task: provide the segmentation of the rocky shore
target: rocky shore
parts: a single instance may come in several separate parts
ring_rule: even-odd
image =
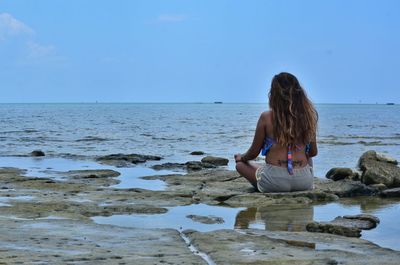
[[[165,190],[157,191],[134,188],[120,189],[112,186],[118,183],[119,172],[110,169],[92,170],[74,170],[53,173],[60,178],[45,178],[25,175],[26,171],[16,168],[0,168],[0,209],[2,213],[0,217],[0,264],[36,263],[123,264],[293,264],[399,264],[400,252],[380,247],[366,240],[331,234],[318,225],[314,225],[315,232],[262,231],[253,229],[221,230],[210,232],[202,232],[189,230],[129,228],[96,224],[91,217],[136,214],[164,214],[171,207],[195,204],[220,205],[227,207],[274,207],[287,206],[305,207],[316,204],[337,201],[356,196],[381,197],[397,196],[400,184],[397,161],[371,151],[361,156],[359,164],[361,172],[357,174],[351,170],[333,170],[328,174],[330,179],[315,178],[314,190],[301,192],[264,194],[257,192],[237,173],[220,167],[225,164],[225,160],[213,157],[197,161],[200,168],[192,170],[184,163],[188,174],[146,176],[142,179],[163,181],[168,185]],[[100,163],[119,167],[132,166],[150,160],[159,161],[161,157],[132,154],[127,155],[119,154],[96,158]],[[217,216],[193,215],[186,217],[203,224],[224,223],[223,219]],[[343,220],[334,221],[335,225],[352,227],[357,222],[366,225],[364,217],[355,218],[343,216]]]

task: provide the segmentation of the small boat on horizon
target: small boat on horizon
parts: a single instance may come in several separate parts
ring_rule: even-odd
[[[220,101],[215,101],[214,104],[222,104],[224,102]]]
[[[395,105],[395,103],[386,103],[386,105]]]

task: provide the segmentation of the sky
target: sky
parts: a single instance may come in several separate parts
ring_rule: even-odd
[[[295,74],[314,103],[400,103],[400,68],[400,1],[394,0],[302,0],[244,0],[240,1],[230,0],[84,0],[0,0],[0,103],[49,102],[229,102],[262,103],[267,101],[267,95],[272,77],[283,70]]]

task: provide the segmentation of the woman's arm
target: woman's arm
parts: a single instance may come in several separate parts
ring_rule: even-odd
[[[254,138],[252,144],[246,153],[241,156],[241,161],[246,162],[249,160],[252,160],[256,158],[259,154],[263,146],[265,137],[265,128],[266,122],[265,115],[266,114],[262,113],[257,123],[257,126],[255,132]]]

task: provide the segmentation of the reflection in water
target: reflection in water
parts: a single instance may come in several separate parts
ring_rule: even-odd
[[[272,231],[306,231],[306,224],[313,221],[314,213],[313,206],[309,205],[274,205],[272,206],[266,206],[249,208],[239,212],[236,217],[235,226],[236,229],[256,228]]]

